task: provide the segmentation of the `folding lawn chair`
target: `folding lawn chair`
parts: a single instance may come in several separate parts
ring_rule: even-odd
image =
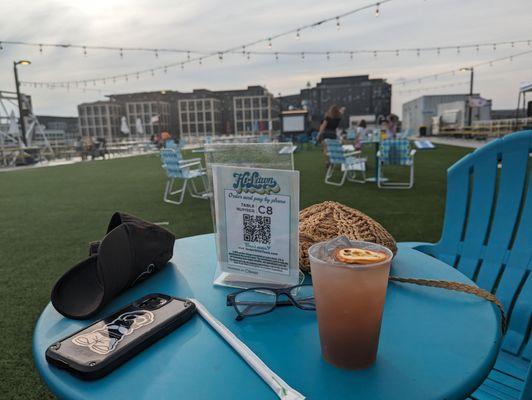
[[[361,152],[357,151],[345,153],[340,140],[334,139],[325,139],[324,141],[326,148],[326,154],[328,158],[329,164],[325,177],[325,183],[331,185],[342,186],[346,179],[352,182],[365,183],[366,179],[365,171],[366,169],[366,159],[361,157],[360,158]],[[341,180],[337,182],[330,180],[332,179],[336,166],[339,166],[342,173]],[[357,172],[361,173],[363,179],[356,179]]]
[[[163,200],[168,203],[177,204],[182,204],[189,180],[190,182],[188,189],[190,195],[195,198],[207,198],[206,195],[208,186],[206,178],[206,172],[202,165],[200,158],[188,159],[183,159],[179,149],[162,149],[160,153],[163,165],[167,173],[168,178],[165,189]],[[178,190],[173,190],[173,186],[175,179],[183,179],[183,185]],[[203,185],[203,191],[199,192],[193,179],[200,178]],[[177,194],[179,194],[177,202],[169,197]]]
[[[377,153],[377,158],[379,165],[377,177],[377,184],[379,188],[394,189],[409,189],[413,187],[414,181],[414,157],[416,150],[410,148],[410,141],[407,139],[388,139],[380,142],[379,150]],[[409,182],[390,182],[384,179],[383,175],[384,165],[389,166],[405,166],[410,168],[409,178]]]

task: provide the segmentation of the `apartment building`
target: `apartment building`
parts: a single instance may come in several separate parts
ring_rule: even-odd
[[[164,101],[152,100],[144,100],[142,101],[129,101],[125,103],[126,115],[128,126],[132,134],[137,135],[143,134],[149,136],[155,134],[159,134],[164,131],[168,131],[170,126],[170,103]],[[141,132],[139,132],[137,128],[141,128]],[[140,127],[139,126],[138,120],[140,120]]]
[[[123,108],[122,104],[112,101],[97,101],[95,102],[78,104],[79,133],[84,136],[103,138],[109,141],[111,141],[121,136],[120,129],[120,119],[123,114]]]
[[[181,136],[201,138],[214,135],[221,132],[222,126],[222,103],[218,98],[191,98],[178,100],[179,124],[179,129]]]

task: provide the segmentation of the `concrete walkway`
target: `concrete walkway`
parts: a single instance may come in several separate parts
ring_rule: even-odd
[[[433,136],[427,136],[420,138],[416,138],[413,140],[429,140],[436,144],[441,144],[461,147],[472,148],[478,148],[483,146],[488,143],[494,139],[481,140],[475,139],[470,139],[449,137]]]

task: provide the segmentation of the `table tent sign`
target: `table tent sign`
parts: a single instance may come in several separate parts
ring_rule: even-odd
[[[238,287],[256,286],[262,284],[270,286],[282,286],[295,285],[299,283],[298,247],[299,171],[248,167],[212,165],[215,212],[216,237],[218,265],[214,283],[220,285]]]

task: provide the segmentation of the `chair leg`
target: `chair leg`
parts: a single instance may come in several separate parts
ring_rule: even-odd
[[[172,178],[167,181],[164,195],[163,200],[165,202],[173,204],[179,205],[183,202],[184,196],[186,190],[187,184],[188,179],[185,179],[183,184],[181,188],[177,190],[173,191],[172,190],[175,179]],[[171,197],[169,196],[180,193],[179,199],[176,201],[169,198]]]
[[[189,186],[189,192],[192,197],[196,198],[207,199],[206,195],[205,197],[204,195],[208,192],[205,190],[199,192],[193,179],[190,180],[191,186]],[[202,180],[203,184],[204,184],[203,178]]]
[[[327,170],[325,178],[325,183],[328,184],[337,186],[341,186],[344,184],[347,174],[348,171],[344,171],[341,179],[339,182],[335,182],[330,179],[332,178],[334,171],[334,164],[330,164],[328,169]]]
[[[387,182],[385,183],[381,181],[382,177],[380,173],[377,180],[377,184],[379,188],[386,189],[410,189],[413,187],[414,183],[414,166],[413,162],[410,166],[409,177],[409,181],[407,182]],[[381,167],[379,168],[379,172],[383,169],[381,164]]]

